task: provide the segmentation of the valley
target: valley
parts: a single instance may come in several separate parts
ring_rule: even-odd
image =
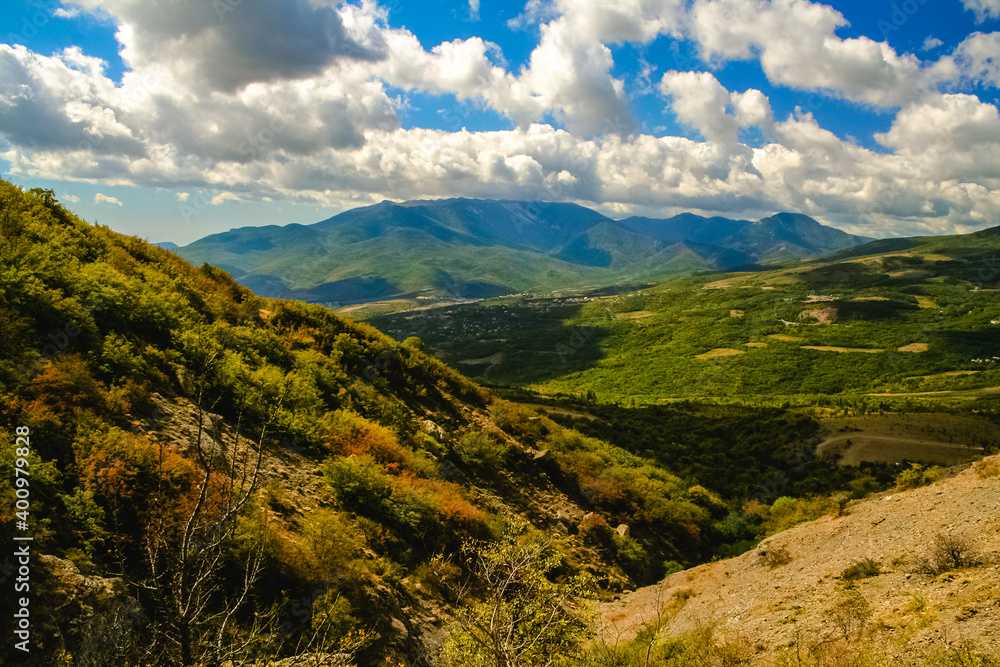
[[[196,268],[170,250],[87,223],[63,208],[49,191],[24,191],[3,182],[0,201],[9,213],[0,250],[9,268],[0,304],[4,433],[27,428],[35,445],[19,460],[10,441],[0,459],[8,508],[17,499],[12,470],[30,466],[39,581],[37,612],[47,618],[33,665],[59,664],[61,654],[125,665],[302,663],[469,665],[477,619],[564,599],[545,611],[563,620],[531,626],[543,651],[569,651],[594,667],[625,664],[644,645],[666,664],[689,664],[692,653],[716,656],[731,650],[729,630],[698,636],[703,600],[724,614],[712,571],[756,562],[780,540],[794,561],[821,541],[814,532],[888,495],[922,493],[976,467],[990,480],[1000,439],[995,281],[981,279],[993,238],[932,239],[933,254],[921,245],[864,255],[864,246],[824,259],[789,259],[751,271],[673,275],[661,280],[478,297],[442,306],[420,298],[350,305],[345,317],[322,305],[259,295],[208,262]],[[769,599],[750,659],[784,636],[772,616],[787,602]],[[538,594],[527,597],[494,578],[506,568]],[[992,554],[961,566],[987,586]],[[637,613],[648,628],[608,635],[608,620],[633,622]],[[826,617],[825,605],[803,593],[804,618]],[[9,541],[22,529],[9,511],[0,526]],[[884,549],[870,556],[901,571],[899,556]],[[977,640],[988,636],[985,624],[967,623]],[[651,614],[674,623],[651,630]],[[993,611],[978,605],[971,614],[987,620]],[[629,600],[629,611],[619,619],[616,601]]]

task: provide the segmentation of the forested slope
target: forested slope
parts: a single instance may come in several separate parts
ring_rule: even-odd
[[[421,350],[419,338],[397,343],[368,326],[341,319],[320,306],[259,298],[214,266],[193,267],[169,251],[81,220],[63,208],[48,190],[25,192],[3,181],[0,185],[0,342],[2,539],[31,535],[32,652],[28,664],[240,664],[310,652],[340,652],[361,664],[430,661],[441,645],[454,610],[481,597],[475,551],[545,537],[550,583],[590,572],[596,593],[659,577],[665,560],[697,563],[711,552],[710,526],[729,510],[719,497],[616,447],[585,437],[493,396]],[[26,515],[17,516],[18,474],[29,480]],[[3,613],[11,619],[15,599],[3,595]],[[15,570],[7,560],[4,585],[10,587]],[[449,582],[468,582],[461,600]],[[631,532],[621,536],[610,527],[625,523]]]

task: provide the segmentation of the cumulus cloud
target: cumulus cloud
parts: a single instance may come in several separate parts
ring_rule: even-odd
[[[929,51],[937,48],[943,45],[943,41],[939,39],[932,36],[928,36],[925,40],[922,46],[922,50]]]
[[[94,199],[94,204],[105,204],[119,206],[119,207],[123,205],[121,201],[116,198],[112,196],[106,195],[102,193],[96,193]]]
[[[243,0],[239,2],[151,3],[144,0],[74,0],[73,4],[89,11],[104,11],[116,17],[122,58],[133,69],[169,64],[179,78],[205,82],[215,89],[235,91],[250,83],[287,79],[302,79],[319,74],[337,58],[378,59],[381,53],[346,36],[341,16],[333,5],[302,0]]]
[[[708,59],[758,59],[771,82],[806,89],[825,89],[850,100],[882,106],[897,106],[913,99],[934,82],[947,77],[949,73],[932,68],[925,71],[915,56],[898,54],[888,44],[865,37],[841,39],[834,32],[847,24],[846,19],[832,7],[802,0],[695,0],[690,17],[690,30]]]
[[[678,120],[696,129],[707,139],[731,144],[736,142],[739,128],[754,126],[765,128],[770,124],[772,114],[769,101],[761,91],[753,89],[742,93],[729,93],[710,72],[684,72],[670,71],[665,74],[660,85],[661,92],[672,98],[671,105]]]
[[[1000,17],[1000,0],[961,0],[966,9],[975,12],[978,21],[982,22],[988,19]]]
[[[78,203],[81,199],[77,196],[66,193],[64,193],[59,196],[64,201],[72,203]]]
[[[118,85],[105,74],[103,62],[73,49],[47,56],[0,44],[0,156],[17,176],[174,189],[181,203],[196,189],[212,192],[212,204],[233,200],[291,200],[344,208],[380,200],[444,196],[470,196],[579,201],[619,212],[668,212],[682,208],[747,215],[794,209],[871,234],[870,225],[939,231],[1000,216],[1000,128],[995,107],[969,95],[936,93],[935,82],[951,80],[998,86],[996,33],[972,35],[950,55],[928,64],[867,38],[841,39],[835,34],[845,21],[835,9],[801,0],[622,0],[528,0],[518,24],[537,32],[538,43],[525,65],[513,72],[496,45],[475,36],[425,48],[409,30],[388,27],[385,9],[368,0],[339,6],[307,0],[245,0],[241,3],[150,3],[134,0],[82,0],[75,5],[94,12],[98,3],[114,16],[127,70]],[[804,112],[776,121],[767,96],[759,90],[729,91],[709,72],[667,71],[657,84],[678,120],[697,130],[705,140],[638,134],[624,81],[615,75],[613,43],[648,43],[664,34],[692,38],[709,60],[758,58],[770,81],[795,88],[817,89],[866,104],[901,107],[890,129],[877,137],[885,151],[872,151],[836,137]],[[402,129],[396,112],[406,103],[393,89],[426,91],[489,107],[513,120],[514,130],[483,132]],[[758,127],[766,144],[753,148],[740,142],[740,129]],[[241,35],[268,33],[254,55]],[[281,37],[302,30],[306,36],[302,44]],[[121,205],[118,200],[99,194],[94,203]],[[276,7],[288,13],[275,20]]]
[[[964,40],[956,49],[954,55],[964,76],[971,81],[988,85],[992,87],[1000,87],[1000,31],[991,33],[975,33]]]

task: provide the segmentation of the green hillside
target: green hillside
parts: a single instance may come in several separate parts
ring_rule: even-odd
[[[195,264],[207,262],[225,269],[241,283],[263,294],[334,305],[423,297],[426,302],[455,301],[526,292],[541,292],[592,285],[613,285],[701,270],[730,269],[759,262],[812,256],[854,246],[866,240],[822,225],[804,215],[781,214],[755,222],[714,219],[708,221],[689,214],[663,220],[632,218],[617,222],[582,206],[565,203],[454,199],[437,201],[391,202],[351,210],[315,224],[242,228],[208,236],[176,251]]]
[[[677,399],[825,403],[840,397],[866,401],[917,399],[989,400],[1000,385],[997,342],[1000,338],[997,255],[1000,240],[995,229],[968,235],[881,241],[786,269],[681,278],[620,294],[585,292],[552,298],[517,298],[371,319],[374,324],[398,337],[418,332],[436,353],[474,377],[494,384],[528,386],[547,394],[594,394],[602,400],[646,403]]]
[[[721,424],[758,422],[771,452],[754,463],[757,472],[787,480],[779,490],[715,485],[711,474],[691,466],[672,472],[646,455],[588,436],[491,394],[425,352],[419,338],[398,343],[369,326],[337,317],[321,306],[257,296],[217,267],[194,267],[167,250],[78,219],[43,189],[26,192],[0,181],[0,343],[2,540],[31,535],[31,652],[24,664],[206,665],[245,664],[337,654],[357,664],[470,664],[478,649],[465,647],[467,613],[490,608],[490,569],[535,548],[520,576],[531,577],[533,589],[599,597],[659,578],[665,571],[745,550],[789,520],[788,507],[801,519],[829,510],[830,500],[787,500],[773,517],[769,506],[778,496],[864,492],[892,482],[889,470],[872,468],[837,471],[829,460],[784,456],[813,439],[818,425],[806,416],[748,408],[723,417]],[[566,622],[522,626],[556,646],[573,646],[587,634],[581,607],[548,607]],[[672,414],[676,424],[699,424],[710,415],[687,408]],[[742,446],[734,429],[713,439],[719,452]],[[507,609],[530,601],[510,591],[495,602]],[[4,595],[0,611],[12,618],[18,598]],[[743,508],[748,495],[757,499],[750,515]],[[0,576],[13,584],[9,561]]]

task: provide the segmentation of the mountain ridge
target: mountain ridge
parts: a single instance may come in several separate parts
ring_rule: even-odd
[[[729,270],[762,262],[816,256],[851,248],[870,240],[823,225],[808,216],[783,212],[757,221],[705,218],[688,213],[664,219],[630,217],[618,221],[575,203],[453,198],[438,200],[387,201],[350,210],[310,225],[245,227],[207,236],[176,251],[191,262],[214,264],[230,272],[239,281],[266,296],[288,297],[335,305],[421,295],[447,300],[646,280],[697,270]],[[371,287],[362,294],[353,288],[359,280]]]

